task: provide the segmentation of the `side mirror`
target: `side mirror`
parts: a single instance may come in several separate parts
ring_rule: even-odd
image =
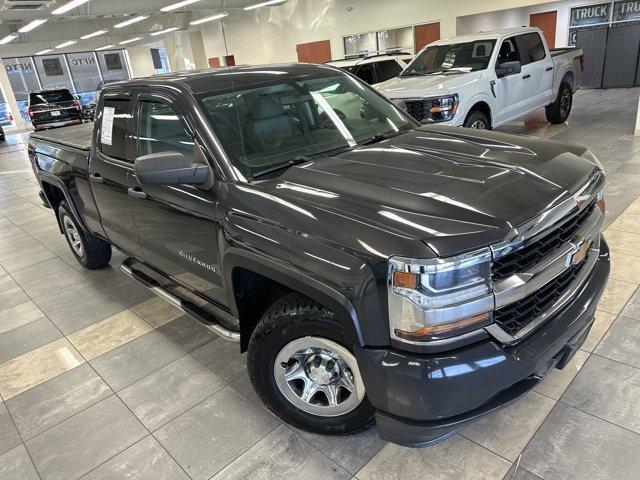
[[[504,62],[500,64],[496,69],[496,74],[498,78],[502,78],[502,77],[510,75],[517,74],[521,72],[521,61],[510,61],[508,62]]]
[[[174,151],[156,153],[142,156],[135,159],[134,164],[134,172],[138,181],[143,184],[156,184],[171,185],[184,184],[201,185],[206,182],[209,170],[209,166],[202,164],[191,164],[187,158],[181,153]]]

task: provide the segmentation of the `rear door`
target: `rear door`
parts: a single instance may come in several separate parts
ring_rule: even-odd
[[[531,32],[516,37],[517,44],[521,59],[522,65],[522,76],[529,99],[529,104],[527,108],[530,110],[542,107],[549,104],[551,101],[553,89],[553,60],[544,45],[539,33],[535,32]]]
[[[134,103],[129,92],[105,93],[96,121],[101,127],[94,137],[94,144],[89,165],[89,178],[93,195],[97,205],[101,223],[107,236],[112,243],[129,254],[141,258],[142,252],[138,231],[129,203],[129,190],[137,186],[133,173],[133,134],[134,130],[133,113]]]
[[[137,184],[137,188],[144,193],[144,198],[131,198],[131,205],[143,245],[145,261],[169,276],[190,288],[205,295],[218,304],[227,304],[219,268],[218,244],[216,235],[215,216],[217,198],[212,182],[206,186],[186,185]],[[191,163],[200,163],[209,165],[213,173],[213,165],[207,161],[195,132],[196,121],[191,117],[187,108],[181,108],[177,99],[166,95],[145,93],[139,96],[136,111],[137,135],[135,145],[137,156],[141,156],[169,151],[182,153]]]

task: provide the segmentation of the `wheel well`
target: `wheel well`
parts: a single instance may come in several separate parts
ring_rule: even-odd
[[[572,72],[567,72],[564,76],[561,83],[567,83],[571,88],[573,92],[574,84],[574,77]]]
[[[469,117],[473,112],[478,111],[479,111],[486,115],[491,126],[491,122],[492,124],[491,110],[489,106],[486,102],[482,101],[480,101],[472,106],[467,115],[465,119]]]
[[[42,188],[48,202],[50,206],[54,211],[57,219],[58,217],[58,208],[60,204],[65,198],[63,191],[58,187],[50,183],[46,182],[42,182]],[[59,225],[61,230],[62,233],[62,227],[63,226]]]
[[[269,307],[283,296],[294,291],[288,287],[278,282],[260,274],[241,267],[237,267],[233,269],[232,275],[234,298],[236,305],[240,322],[241,344],[241,352],[247,349],[250,337],[258,322]]]

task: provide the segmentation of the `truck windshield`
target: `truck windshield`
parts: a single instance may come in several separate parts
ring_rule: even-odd
[[[490,58],[496,42],[495,40],[478,40],[470,42],[431,46],[422,51],[403,72],[400,76],[419,76],[433,74],[438,74],[450,72],[455,73],[483,70],[488,67]]]
[[[67,101],[72,101],[75,99],[69,91],[69,90],[64,89],[62,90],[54,90],[41,92],[31,93],[29,100],[31,105],[62,102]]]
[[[336,74],[332,76],[294,78],[240,91],[203,97],[201,101],[212,125],[229,158],[240,171],[254,177],[342,149],[353,147],[361,143],[369,143],[415,128],[416,124],[410,117],[371,89],[349,76]]]

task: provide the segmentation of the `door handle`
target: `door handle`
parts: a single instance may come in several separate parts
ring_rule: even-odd
[[[103,183],[104,181],[103,177],[98,173],[92,173],[94,174],[90,174],[89,178],[90,182],[95,183]]]
[[[552,66],[548,66],[550,67],[547,67],[545,71],[548,71],[546,72],[553,70],[554,67]]]
[[[128,195],[139,199],[146,199],[147,197],[146,193],[143,191],[138,187],[132,187],[128,189]]]
[[[530,74],[526,74],[521,77],[524,79],[528,79],[532,76]]]

